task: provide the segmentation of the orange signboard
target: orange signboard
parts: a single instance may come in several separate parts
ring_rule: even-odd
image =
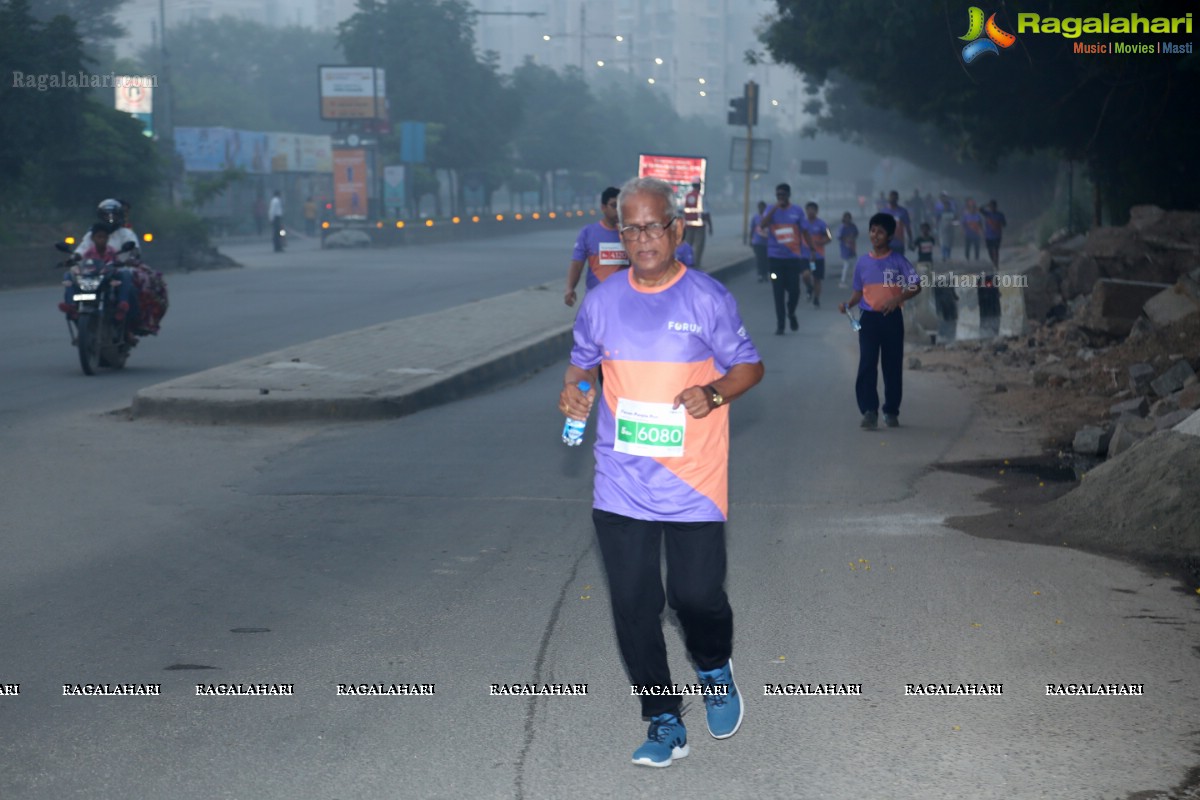
[[[363,149],[341,149],[333,151],[334,212],[338,218],[351,217],[367,217],[367,165],[366,154]]]

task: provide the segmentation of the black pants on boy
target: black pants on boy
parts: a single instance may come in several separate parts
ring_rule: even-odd
[[[881,367],[884,384],[884,402],[881,411],[886,415],[898,415],[902,398],[902,378],[904,331],[903,313],[899,308],[887,314],[874,311],[863,311],[860,318],[861,328],[859,332],[860,358],[855,388],[857,401],[860,413],[879,412],[878,375]]]
[[[773,276],[771,280],[778,329],[783,330],[788,317],[794,316],[800,297],[800,277],[802,261],[798,259],[776,258],[769,258],[769,265],[770,271]],[[787,298],[785,307],[785,294]]]
[[[613,617],[619,648],[633,686],[670,686],[672,682],[668,664],[661,617],[666,602],[675,610],[684,631],[686,645],[697,670],[712,670],[723,666],[731,659],[733,613],[724,590],[726,554],[723,522],[683,523],[639,520],[594,508],[593,519],[607,575]],[[643,717],[679,712],[682,697],[675,695],[650,696],[640,696]],[[667,572],[665,595],[662,583],[660,557],[665,533]]]

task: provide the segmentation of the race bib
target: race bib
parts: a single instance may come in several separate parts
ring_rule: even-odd
[[[683,457],[687,413],[684,407],[672,408],[672,403],[650,403],[618,398],[615,420],[616,432],[614,439],[614,451],[636,456],[651,457]]]
[[[619,243],[598,243],[598,258],[597,265],[602,266],[624,267],[629,266],[628,256],[623,244]]]
[[[801,250],[801,246],[798,227],[792,224],[772,225],[772,233],[778,243],[794,253],[799,254]]]

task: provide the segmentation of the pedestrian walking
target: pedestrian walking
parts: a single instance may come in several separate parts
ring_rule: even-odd
[[[649,723],[646,741],[633,752],[633,763],[662,768],[689,754],[687,732],[681,716],[681,697],[673,692],[660,616],[668,603],[678,616],[703,695],[709,732],[717,739],[729,738],[740,728],[744,707],[732,673],[733,614],[725,589],[729,404],[759,382],[765,370],[739,315],[734,298],[714,279],[677,261],[673,255],[683,235],[684,221],[672,215],[672,186],[653,178],[637,178],[625,184],[619,196],[620,229],[633,265],[626,275],[604,283],[585,297],[574,325],[574,345],[559,399],[559,410],[567,417],[585,420],[596,398],[595,380],[601,364],[606,374],[596,427],[593,521],[607,577],[618,648]],[[667,574],[664,594],[660,563],[664,539]],[[579,390],[581,380],[591,384],[586,393]]]
[[[888,195],[887,204],[883,211],[893,216],[896,221],[895,232],[892,237],[891,245],[892,249],[903,255],[906,249],[912,247],[913,241],[913,224],[909,210],[899,204],[899,193],[893,189]]]
[[[759,201],[757,205],[757,213],[750,219],[749,241],[755,256],[758,282],[767,282],[770,274],[767,250],[768,241],[765,230],[761,226],[762,218],[768,205],[763,201]]]
[[[884,391],[883,414],[887,427],[897,427],[902,397],[902,379],[904,331],[902,304],[921,292],[919,279],[912,264],[892,247],[896,223],[893,215],[885,212],[871,216],[868,234],[873,251],[859,257],[854,274],[852,296],[838,307],[843,314],[856,305],[861,309],[859,334],[860,357],[855,388],[857,404],[862,417],[861,427],[874,430],[877,426],[879,409],[878,378],[882,368]]]
[[[937,236],[940,245],[943,262],[950,260],[955,236],[955,231],[958,226],[956,205],[947,192],[942,191],[935,207],[935,213]]]
[[[306,236],[315,237],[316,233],[316,223],[317,209],[315,201],[312,195],[309,195],[303,206],[303,213],[305,221]]]
[[[618,270],[628,267],[629,262],[625,247],[617,229],[618,212],[617,201],[619,189],[609,186],[600,194],[601,219],[582,228],[576,239],[568,271],[564,301],[567,306],[574,306],[577,298],[576,289],[585,266],[587,270],[585,285],[589,292]]]
[[[701,266],[707,235],[713,233],[713,227],[710,215],[705,207],[701,180],[697,178],[693,181],[691,190],[685,195],[684,208],[684,216],[685,228],[684,240],[694,249],[696,266]]]
[[[980,246],[983,236],[983,219],[974,199],[968,197],[965,201],[965,206],[960,218],[964,239],[964,260],[971,260],[972,250],[977,261],[980,257]]]
[[[839,283],[839,288],[846,288],[846,276],[850,273],[857,258],[857,242],[859,231],[854,223],[851,212],[847,211],[843,215],[841,224],[838,231],[839,248],[842,261],[842,268]]]
[[[809,267],[807,261],[801,257],[804,233],[801,224],[806,217],[804,211],[790,202],[791,190],[789,184],[781,183],[776,188],[777,203],[764,214],[761,225],[768,231],[768,257],[777,323],[775,335],[784,334],[785,314],[792,330],[797,331],[799,326],[796,311],[799,301],[801,272]]]
[[[826,268],[825,250],[827,245],[832,239],[828,226],[818,215],[819,207],[817,203],[811,201],[805,205],[805,218],[801,223],[803,235],[801,258],[808,261],[809,269],[804,275],[810,301],[815,308],[820,308],[820,296]]]
[[[998,210],[997,201],[992,198],[979,213],[983,219],[984,235],[987,251],[994,267],[998,268],[1000,247],[1004,228],[1007,224],[1006,216]]]
[[[280,191],[276,189],[270,203],[268,214],[271,220],[274,252],[281,252],[284,248],[284,232],[283,217],[284,213],[283,204]]]

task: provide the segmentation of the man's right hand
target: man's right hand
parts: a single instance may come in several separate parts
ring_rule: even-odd
[[[576,291],[573,289],[568,289],[564,295],[564,302],[569,307],[573,307],[577,298]]]
[[[588,419],[596,394],[596,390],[594,386],[589,389],[585,396],[576,383],[565,383],[560,394],[559,410],[564,416],[574,419]]]

